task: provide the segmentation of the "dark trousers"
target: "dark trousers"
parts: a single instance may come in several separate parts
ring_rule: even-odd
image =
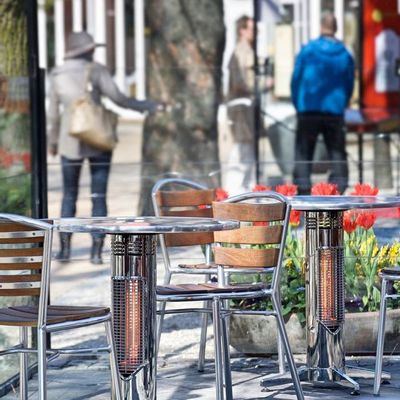
[[[347,156],[345,148],[345,126],[343,116],[339,116],[325,113],[303,113],[298,115],[296,137],[295,164],[293,176],[293,181],[298,187],[299,194],[309,194],[312,186],[311,182],[312,162],[318,135],[322,134],[327,148],[328,156],[330,163],[330,169],[329,182],[337,185],[341,194],[348,187],[348,173]]]
[[[111,162],[111,153],[103,153],[102,155],[88,158],[89,161],[91,181],[92,216],[107,216],[107,211],[106,196],[108,180]],[[63,156],[61,156],[63,184],[63,195],[61,213],[63,218],[76,216],[76,205],[79,189],[79,182],[80,174],[84,159],[69,159]],[[104,235],[98,234],[93,234],[93,237],[104,237]]]

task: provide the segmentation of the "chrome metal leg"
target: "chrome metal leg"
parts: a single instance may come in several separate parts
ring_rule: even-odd
[[[229,334],[229,316],[222,318],[221,322],[222,328],[222,342],[223,352],[224,374],[224,378],[225,390],[226,400],[233,400],[232,387],[231,367],[230,362],[230,350],[229,345],[230,347]]]
[[[282,339],[279,333],[279,328],[278,330],[278,341],[277,345],[278,357],[279,373],[283,375],[286,371],[285,364],[285,355],[283,343]]]
[[[161,336],[163,325],[165,315],[166,303],[167,302],[162,302],[159,304],[159,308],[158,310],[159,312],[157,316],[157,328],[156,326],[157,332],[157,339],[156,356],[158,356],[158,354],[160,343]],[[166,272],[164,278],[164,285],[166,285],[170,284],[172,274],[170,272]]]
[[[304,400],[304,396],[300,382],[299,376],[298,376],[292,352],[291,351],[290,346],[285,327],[283,317],[281,313],[280,304],[277,300],[273,294],[272,301],[276,314],[280,336],[282,340],[285,349],[286,357],[291,375],[292,377],[295,390],[296,394],[298,400]]]
[[[335,368],[332,368],[332,369],[340,378],[345,380],[349,382],[354,388],[354,392],[352,392],[353,395],[356,394],[358,395],[360,390],[359,385],[357,382],[345,373],[342,371]]]
[[[44,329],[38,327],[37,331],[37,335],[38,367],[38,386],[39,400],[47,400],[46,379],[47,362],[46,355],[46,333]]]
[[[380,390],[382,371],[382,366],[384,345],[385,325],[387,296],[386,298],[387,290],[387,281],[384,277],[382,280],[381,295],[380,311],[379,315],[378,336],[377,340],[376,361],[375,367],[374,388],[374,395],[378,395]]]
[[[121,400],[122,398],[120,382],[118,371],[118,362],[116,354],[114,338],[111,320],[105,321],[105,326],[107,341],[110,347],[110,362],[112,390],[113,395],[113,399],[117,400]]]
[[[279,329],[277,326],[277,335],[278,339],[277,344],[278,360],[279,370],[279,374],[283,374],[286,372],[285,363],[285,355],[284,348],[281,336],[279,333]],[[278,293],[277,298],[278,305],[279,304],[281,304],[281,298],[280,293]]]
[[[206,343],[207,337],[208,317],[208,313],[203,313],[202,316],[201,329],[201,333],[199,350],[198,367],[198,371],[203,373],[204,369],[205,359]],[[206,301],[202,304],[204,304],[204,308],[208,308],[207,309],[211,308],[211,301]]]
[[[222,357],[221,334],[221,300],[218,298],[214,298],[212,306],[213,312],[214,341],[215,353],[215,363],[216,385],[216,400],[224,400],[223,389],[223,364]]]
[[[27,400],[28,398],[28,353],[20,353],[20,400]],[[28,348],[28,327],[20,327],[19,331],[20,339],[20,343],[24,348]]]

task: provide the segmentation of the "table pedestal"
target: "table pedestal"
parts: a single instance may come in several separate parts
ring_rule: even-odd
[[[345,297],[344,274],[343,219],[343,211],[331,211],[329,212],[307,212],[305,218],[306,248],[306,265],[305,269],[306,299],[307,375],[309,381],[340,381],[345,371],[345,354],[343,342],[343,332],[345,313],[344,295]]]
[[[345,316],[344,248],[343,231],[343,211],[310,211],[305,213],[306,249],[306,265],[305,269],[306,295],[306,326],[307,348],[307,361],[306,366],[300,373],[303,379],[316,383],[328,384],[345,380],[353,386],[353,394],[359,394],[359,384],[346,373],[345,354],[343,335]],[[374,377],[374,371],[347,366],[349,372],[353,377],[370,378]],[[390,379],[390,375],[385,372],[385,379]]]
[[[135,235],[131,234],[113,234],[111,244],[112,288],[112,307],[114,334],[116,346],[116,353],[118,361],[119,376],[122,386],[123,400],[156,400],[156,303],[155,299],[156,287],[156,235],[148,234]]]

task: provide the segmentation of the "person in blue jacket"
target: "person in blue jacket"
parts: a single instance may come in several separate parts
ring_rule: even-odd
[[[299,194],[309,194],[311,187],[311,175],[313,155],[318,136],[322,134],[327,148],[330,164],[330,171],[329,182],[337,184],[339,192],[343,193],[348,184],[348,174],[347,157],[345,147],[345,132],[344,113],[352,95],[354,83],[354,63],[353,58],[342,42],[335,38],[337,27],[336,19],[331,12],[323,12],[321,20],[321,36],[305,45],[297,56],[291,82],[291,98],[297,113],[296,147],[295,152],[295,166],[293,176],[293,181],[298,187]]]

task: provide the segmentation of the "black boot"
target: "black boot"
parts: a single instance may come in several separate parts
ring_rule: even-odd
[[[103,238],[94,238],[93,241],[91,252],[91,256],[90,260],[92,264],[101,264],[103,263],[101,255],[102,255],[102,251],[104,240]]]
[[[60,251],[56,254],[55,259],[59,260],[61,262],[69,262],[70,257],[71,239],[71,235],[67,233],[60,233]]]

